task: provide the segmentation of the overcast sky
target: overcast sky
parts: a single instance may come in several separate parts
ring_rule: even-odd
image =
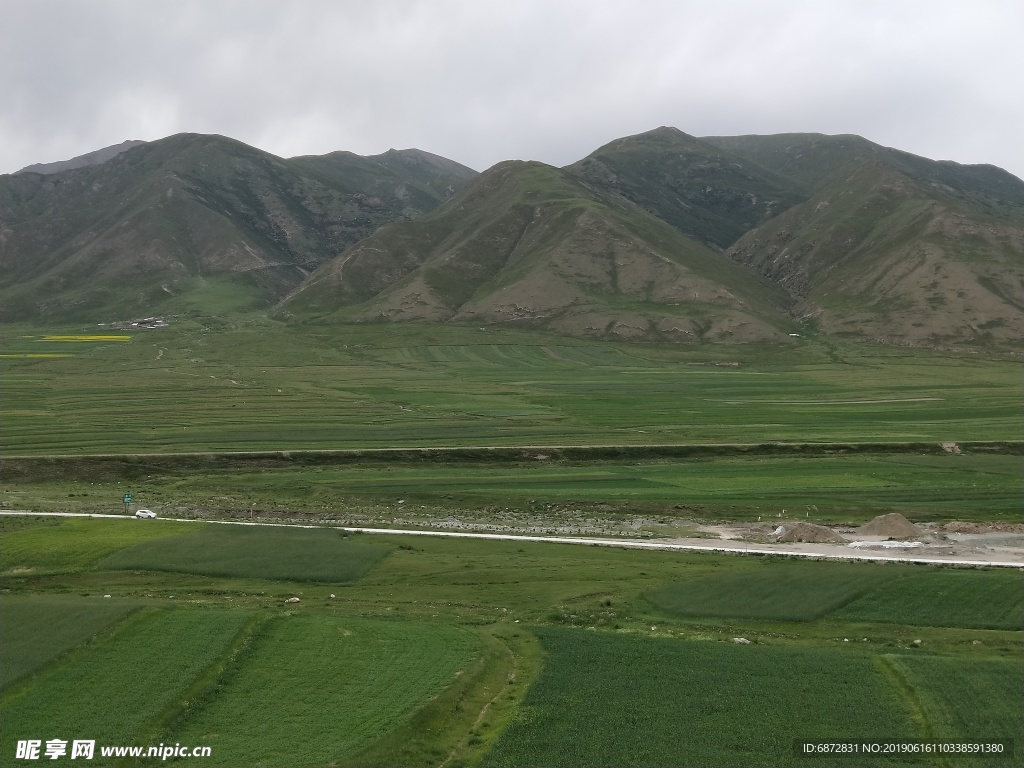
[[[530,159],[566,165],[612,139],[668,124],[697,136],[792,132],[856,133],[873,141],[937,159],[996,164],[1024,178],[1024,4],[1018,0],[665,0],[0,0],[0,174],[34,163],[61,160],[128,139],[152,140],[183,131],[224,134],[284,157],[346,149],[363,155],[416,146],[482,170],[503,159]]]

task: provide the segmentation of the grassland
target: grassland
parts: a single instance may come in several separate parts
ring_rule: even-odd
[[[97,520],[74,519],[60,522],[61,536],[52,535],[50,523],[20,527],[3,534],[3,546],[0,550],[0,571],[5,577],[20,574],[40,575],[44,573],[67,572],[90,566],[105,557],[126,547],[164,537],[174,536],[189,530],[189,525],[162,520],[159,525],[145,525],[145,520],[136,525],[110,527]]]
[[[858,621],[885,622],[916,625],[967,627],[998,629],[1024,630],[1024,574],[1017,571],[962,571],[932,570],[891,579],[838,611],[835,618]]]
[[[243,458],[233,466],[218,466],[220,459],[167,468],[158,461],[112,461],[96,465],[70,460],[58,470],[41,467],[47,479],[8,482],[0,493],[0,499],[9,508],[56,512],[122,513],[121,494],[130,489],[138,504],[172,516],[218,513],[237,515],[314,515],[351,523],[393,524],[396,520],[425,525],[450,518],[456,509],[464,521],[540,530],[573,528],[593,533],[613,532],[630,513],[653,521],[692,518],[754,521],[781,512],[819,522],[862,523],[877,515],[896,511],[916,521],[981,520],[1017,521],[1024,484],[1019,457],[1011,455],[870,454],[866,455],[758,456],[581,460],[560,459],[430,461],[409,457],[385,461],[373,457],[319,466],[269,459],[262,468]]]
[[[388,551],[384,547],[351,541],[336,531],[292,529],[278,530],[232,526],[203,526],[198,530],[152,541],[121,550],[105,558],[98,566],[104,569],[175,571],[204,575],[341,583],[354,580],[369,570]]]
[[[989,738],[1004,733],[1017,712],[1013,684],[988,679],[1016,671],[1024,642],[1021,629],[975,627],[975,578],[988,572],[895,565],[790,562],[785,559],[622,550],[538,543],[355,536],[348,542],[388,552],[353,580],[312,582],[304,574],[252,575],[245,568],[209,575],[181,544],[194,538],[193,532],[156,541],[181,558],[173,570],[114,570],[105,558],[81,558],[70,544],[80,538],[82,521],[118,541],[117,529],[151,525],[135,520],[71,520],[19,528],[48,534],[30,540],[36,549],[69,553],[66,567],[6,576],[0,609],[16,600],[44,611],[57,602],[88,614],[100,593],[99,606],[143,608],[92,639],[83,636],[1,694],[6,738],[70,737],[72,724],[114,744],[184,743],[213,745],[213,764],[261,764],[270,768],[322,765],[474,766],[484,764],[781,765],[792,759],[792,740],[799,737],[958,737],[966,727],[952,720],[958,690],[978,690],[971,716],[991,723]],[[820,610],[848,599],[850,583],[870,597],[921,575],[935,575],[928,588],[944,589],[943,626],[898,623],[883,611],[852,617]],[[650,598],[693,584],[707,584],[701,615],[673,610]],[[258,549],[288,551],[300,531],[272,527]],[[742,586],[767,585],[756,611],[742,610]],[[40,639],[48,628],[21,609],[20,631]],[[12,647],[10,663],[27,665],[31,641]],[[310,573],[333,551],[309,548]],[[109,702],[103,707],[87,705],[86,697]],[[24,542],[23,557],[38,558]],[[164,687],[153,694],[153,675]]]
[[[4,648],[2,763],[15,739],[83,736],[131,745],[173,740],[214,744],[214,764],[463,766],[521,764],[789,764],[796,737],[958,737],[988,723],[987,737],[1016,737],[1021,717],[1013,681],[1024,646],[1019,573],[607,549],[539,543],[340,535],[328,530],[238,528],[195,522],[0,517],[3,620],[18,639]],[[700,522],[780,514],[826,522],[862,522],[880,512],[899,511],[916,520],[1020,520],[1019,361],[1006,357],[844,345],[805,337],[779,349],[597,344],[508,331],[394,326],[291,327],[252,317],[131,333],[131,341],[37,339],[88,334],[84,328],[21,329],[4,335],[3,397],[3,507],[41,511],[120,512],[123,492],[165,516],[420,526],[468,524],[566,533],[694,534]],[[477,450],[436,458],[414,452],[353,456],[301,451],[447,446],[539,446],[519,455]],[[734,445],[794,441],[810,448],[745,450]],[[684,446],[671,456],[638,450],[665,443]],[[1010,441],[1001,451],[973,449],[970,441]],[[549,446],[616,446],[583,455]],[[965,455],[943,454],[938,442],[963,442]]]
[[[211,320],[206,328],[190,324],[134,333],[130,343],[37,343],[38,329],[6,328],[2,353],[17,354],[42,351],[74,355],[66,358],[10,358],[3,368],[4,455],[128,453],[433,446],[808,442],[923,442],[1019,439],[1020,364],[1008,358],[957,355],[798,340],[788,347],[628,345],[576,342],[545,335],[459,328],[354,326],[290,328],[256,320],[242,327]],[[65,337],[81,329],[47,329]]]
[[[244,659],[226,673],[216,696],[194,713],[173,737],[176,742],[212,745],[215,758],[209,764],[231,766],[264,764],[298,766],[323,764],[325,756],[345,761],[404,723],[417,710],[446,687],[466,668],[478,651],[479,641],[474,633],[443,624],[427,624],[306,615],[277,617],[260,627]]]
[[[886,658],[915,690],[926,724],[939,738],[977,740],[1015,738],[1015,750],[1021,749],[1019,738],[1024,724],[1024,663],[1019,659],[997,660],[987,659],[965,660],[946,657],[893,655]],[[988,760],[958,760],[955,765],[984,765]]]
[[[868,657],[862,654],[756,647],[588,633],[579,630],[545,629],[537,631],[547,655],[545,666],[516,717],[484,764],[488,766],[658,766],[671,765],[772,766],[793,764],[793,739],[862,738],[867,734],[885,734],[890,738],[917,738],[915,727]],[[843,762],[814,761],[816,765],[839,765]],[[723,691],[742,691],[743,695],[723,695]]]
[[[881,583],[894,578],[896,574],[885,566],[856,563],[837,563],[827,570],[816,567],[816,563],[801,562],[780,564],[762,562],[743,568],[734,568],[710,576],[668,585],[651,595],[652,602],[670,615],[685,617],[703,617],[773,619],[792,621],[807,621],[819,618],[856,599]]]
[[[249,616],[245,612],[194,610],[160,611],[128,620],[105,642],[70,656],[35,677],[30,686],[6,690],[0,702],[4,731],[0,744],[4,758],[14,754],[14,739],[94,739],[105,744],[128,744],[141,742],[166,708],[172,706],[194,679],[218,659]]]
[[[54,659],[105,630],[138,606],[129,601],[113,601],[100,598],[85,599],[63,595],[30,596],[0,597],[0,685],[0,689],[41,668]]]

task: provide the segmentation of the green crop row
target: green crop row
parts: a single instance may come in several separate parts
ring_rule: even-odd
[[[253,527],[233,525],[205,525],[196,530],[173,537],[159,539],[120,550],[97,564],[102,569],[169,571],[215,576],[341,583],[354,580],[365,573],[388,552],[387,548],[350,540],[338,531],[291,528]]]
[[[174,733],[174,739],[189,744],[204,743],[214,748],[210,765],[236,766],[247,765],[303,766],[350,758],[408,720],[419,707],[446,688],[474,658],[480,646],[475,634],[447,625],[314,616],[282,616],[263,625],[237,668],[229,668],[214,695]]]
[[[541,673],[517,715],[485,762],[488,767],[510,766],[666,766],[699,765],[756,767],[793,765],[793,739],[820,740],[850,738],[919,738],[914,724],[869,657],[861,654],[674,640],[551,628],[537,631],[547,656]],[[848,762],[815,759],[815,766],[849,766]],[[862,761],[858,765],[893,765],[888,761]]]
[[[839,364],[810,340],[789,350],[730,347],[626,346],[594,342],[569,343],[553,337],[452,328],[404,329],[400,337],[379,328],[342,326],[329,330],[267,325],[252,329],[171,328],[135,334],[130,343],[78,345],[73,358],[10,358],[0,376],[4,391],[5,454],[14,455],[316,449],[412,446],[817,442],[924,442],[1018,439],[1019,363],[1011,360],[963,359],[918,349],[893,360],[892,350],[851,345]],[[9,339],[25,335],[12,328]]]

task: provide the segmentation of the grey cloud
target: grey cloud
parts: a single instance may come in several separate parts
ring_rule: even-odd
[[[722,2],[541,0],[378,0],[366,2],[235,0],[0,0],[0,172],[75,155],[130,138],[154,139],[180,131],[222,133],[286,157],[345,149],[365,154],[413,145],[482,169],[505,158],[536,159],[560,165],[571,162],[611,139],[668,123],[695,135],[806,131],[849,133],[938,159],[993,163],[1024,176],[1024,150],[1018,137],[1024,124],[1024,100],[1019,81],[1024,55],[1015,37],[1024,24],[1024,11],[1017,2],[865,1],[832,2],[728,0]]]

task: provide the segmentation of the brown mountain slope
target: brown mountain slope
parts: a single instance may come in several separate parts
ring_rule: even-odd
[[[505,162],[487,171],[445,206],[419,220],[388,225],[315,272],[283,305],[287,312],[324,319],[499,323],[515,323],[583,336],[684,341],[779,341],[790,327],[778,308],[786,299],[780,291],[625,200],[601,192],[568,173],[539,163]]]
[[[1024,333],[1024,229],[1011,219],[990,216],[930,183],[919,181],[885,163],[871,160],[821,186],[810,200],[787,211],[741,238],[728,252],[730,257],[773,279],[798,300],[794,312],[811,319],[826,333],[904,344],[952,345],[1017,344]]]

